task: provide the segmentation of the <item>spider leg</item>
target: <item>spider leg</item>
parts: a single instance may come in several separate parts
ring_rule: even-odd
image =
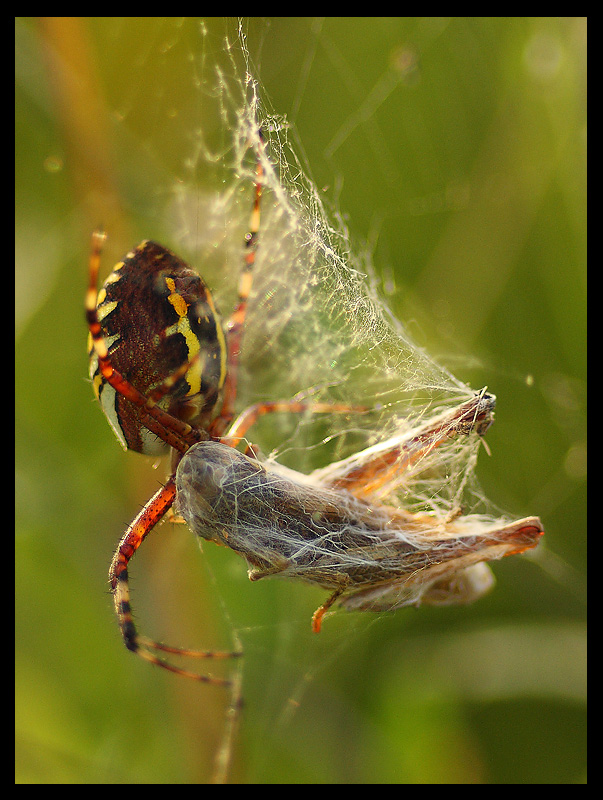
[[[333,463],[322,469],[315,470],[312,475],[323,487],[348,490],[359,498],[365,499],[401,476],[436,448],[461,434],[467,435],[474,432],[482,437],[493,420],[495,397],[482,390],[471,399],[424,425],[391,438],[341,461]]]
[[[226,429],[234,417],[234,406],[237,388],[238,371],[243,331],[247,310],[248,301],[251,291],[257,250],[260,225],[260,210],[262,191],[262,180],[264,172],[259,153],[256,169],[255,193],[248,231],[245,237],[245,254],[244,265],[239,279],[238,290],[238,301],[228,322],[227,327],[228,361],[227,375],[224,387],[223,400],[220,414],[214,421],[212,432],[216,435],[221,435]]]
[[[109,579],[122,637],[127,648],[149,662],[175,673],[202,682],[225,686],[231,686],[230,680],[192,672],[174,665],[156,655],[154,650],[186,657],[208,659],[220,659],[235,658],[241,655],[240,651],[227,652],[199,651],[169,647],[138,635],[134,622],[131,608],[128,578],[128,565],[135,552],[150,532],[172,505],[176,492],[174,479],[170,478],[164,486],[154,495],[129,526],[118,546],[113,558],[109,574]]]
[[[341,403],[317,403],[301,401],[293,399],[280,401],[259,403],[250,406],[241,413],[230,427],[226,436],[221,439],[222,443],[236,448],[247,432],[257,421],[259,417],[271,413],[362,413],[370,410],[364,406],[353,406]]]
[[[172,504],[175,496],[175,480],[171,479],[158,491],[129,526],[114,555],[110,570],[109,577],[120,628],[126,647],[148,662],[177,675],[203,683],[230,689],[230,698],[222,744],[217,752],[212,783],[225,783],[232,755],[232,750],[242,703],[242,661],[229,680],[181,668],[158,656],[156,651],[187,657],[207,659],[234,659],[243,655],[240,640],[233,630],[235,650],[231,652],[197,651],[168,647],[138,635],[132,616],[128,579],[128,564],[137,549]]]

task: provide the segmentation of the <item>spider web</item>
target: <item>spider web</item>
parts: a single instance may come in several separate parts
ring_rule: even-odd
[[[274,111],[261,86],[242,25],[220,34],[200,21],[198,48],[191,66],[198,89],[203,124],[190,130],[191,153],[173,187],[167,215],[172,219],[172,236],[213,287],[224,316],[233,305],[258,160],[262,168],[261,224],[252,295],[244,333],[241,374],[237,404],[239,411],[253,403],[297,397],[312,402],[338,402],[369,410],[356,414],[271,415],[250,431],[250,440],[272,459],[303,472],[344,457],[404,429],[412,429],[473,396],[474,392],[412,341],[401,322],[392,315],[376,289],[377,281],[368,253],[354,245],[341,215],[320,193],[299,157],[288,120]],[[428,505],[446,515],[468,499],[462,493],[472,481],[477,444],[473,436],[453,443],[402,485],[400,501],[408,507]]]
[[[474,396],[474,391],[414,342],[405,325],[389,311],[367,246],[355,241],[336,203],[313,180],[293,123],[274,106],[262,85],[263,24],[191,20],[165,20],[146,35],[142,21],[139,41],[131,42],[132,80],[111,99],[120,132],[128,131],[145,152],[142,170],[135,154],[133,166],[151,227],[141,234],[166,244],[191,263],[210,285],[225,319],[234,305],[252,204],[257,163],[262,165],[261,223],[252,294],[244,333],[237,407],[239,411],[254,403],[300,397],[312,402],[337,402],[369,409],[360,413],[334,414],[273,414],[259,421],[248,436],[267,458],[305,473],[345,457],[401,431],[415,429]],[[388,500],[410,510],[426,510],[443,520],[456,510],[492,512],[474,477],[480,441],[473,436],[453,438],[406,477]],[[285,607],[271,625],[254,626],[246,608],[242,610],[216,579],[214,587],[224,604],[227,621],[248,652],[243,676],[273,649],[279,666],[293,661],[286,644],[300,631],[308,632],[310,620]],[[287,732],[295,706],[301,702],[314,675],[350,646],[344,633],[327,651],[318,642],[298,666],[294,684],[272,685],[263,701],[264,727]],[[275,602],[271,594],[259,595],[257,586],[247,585],[248,603]],[[354,134],[353,121],[332,140],[332,149]],[[218,559],[229,559],[227,571],[236,557],[231,553],[219,553]],[[131,144],[123,136],[122,146],[128,155]]]

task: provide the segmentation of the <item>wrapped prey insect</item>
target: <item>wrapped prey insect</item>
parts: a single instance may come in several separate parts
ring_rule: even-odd
[[[437,605],[471,603],[490,589],[495,580],[487,562],[535,548],[544,530],[537,516],[513,521],[502,521],[475,514],[445,514],[435,511],[413,512],[379,501],[412,472],[420,471],[432,452],[459,436],[482,436],[493,421],[494,396],[483,391],[464,403],[419,426],[306,475],[272,462],[262,462],[218,441],[206,441],[193,445],[180,460],[176,477],[177,509],[197,536],[229,547],[247,560],[251,581],[274,575],[301,579],[329,590],[331,594],[313,615],[313,630],[318,633],[325,613],[336,602],[348,609],[386,611],[409,605]],[[236,437],[237,421],[229,432]]]

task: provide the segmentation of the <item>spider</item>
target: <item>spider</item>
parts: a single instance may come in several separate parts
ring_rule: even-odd
[[[263,174],[260,152],[257,163],[253,203],[236,305],[227,323],[223,326],[208,287],[196,272],[166,247],[145,240],[118,263],[97,293],[97,283],[104,233],[93,233],[85,308],[90,337],[90,371],[93,387],[110,424],[124,447],[151,456],[172,449],[171,475],[128,526],[113,556],[108,578],[125,647],[150,662],[185,677],[218,685],[230,685],[230,681],[177,667],[164,654],[207,659],[236,658],[242,652],[197,651],[168,646],[139,635],[133,619],[128,580],[129,562],[140,545],[173,505],[198,536],[226,545],[247,559],[252,580],[275,574],[307,580],[330,590],[330,596],[313,614],[312,629],[319,632],[325,612],[337,601],[349,608],[381,610],[412,604],[469,602],[485,592],[493,582],[486,561],[533,548],[543,531],[538,517],[487,526],[479,517],[458,515],[442,522],[429,513],[415,514],[381,503],[378,496],[436,448],[458,435],[483,435],[493,420],[494,396],[484,391],[423,425],[307,475],[261,460],[252,446],[244,453],[235,449],[259,416],[275,412],[346,413],[366,410],[342,404],[310,403],[297,399],[252,405],[233,422],[240,350],[258,243]]]
[[[122,447],[147,455],[158,456],[172,449],[172,474],[127,528],[112,558],[109,581],[122,637],[127,648],[148,661],[185,677],[226,686],[230,681],[187,671],[158,656],[158,652],[201,658],[235,658],[240,652],[193,651],[164,645],[139,635],[133,620],[128,581],[128,562],[153,528],[172,507],[176,495],[175,471],[180,458],[192,445],[205,440],[221,441],[233,418],[240,347],[252,279],[259,228],[263,170],[258,159],[251,220],[245,239],[245,257],[238,288],[238,300],[227,324],[223,325],[208,287],[195,271],[168,249],[153,241],[143,241],[116,264],[100,291],[96,291],[102,248],[106,235],[98,230],[93,234],[89,266],[89,283],[85,304],[89,335],[90,375],[96,396]],[[249,408],[236,423],[236,440],[231,433],[225,441],[235,446],[258,416],[271,412],[340,411],[349,409],[344,405],[310,404],[294,400],[260,404]]]

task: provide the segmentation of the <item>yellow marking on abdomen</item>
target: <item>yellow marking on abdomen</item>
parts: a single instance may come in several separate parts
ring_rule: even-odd
[[[210,292],[207,290],[206,299],[211,309],[214,319],[216,331],[216,336],[218,340],[220,352],[220,365],[219,388],[223,388],[222,387],[226,378],[227,368],[227,346],[222,326]]]
[[[179,317],[177,324],[166,329],[167,336],[179,333],[184,337],[187,349],[188,359],[192,362],[185,375],[190,388],[186,396],[193,396],[199,394],[201,390],[201,381],[203,365],[201,358],[196,358],[200,352],[200,343],[198,338],[192,330],[187,314],[189,306],[181,295],[177,292],[174,279],[167,277],[166,284],[171,293],[167,298]]]

